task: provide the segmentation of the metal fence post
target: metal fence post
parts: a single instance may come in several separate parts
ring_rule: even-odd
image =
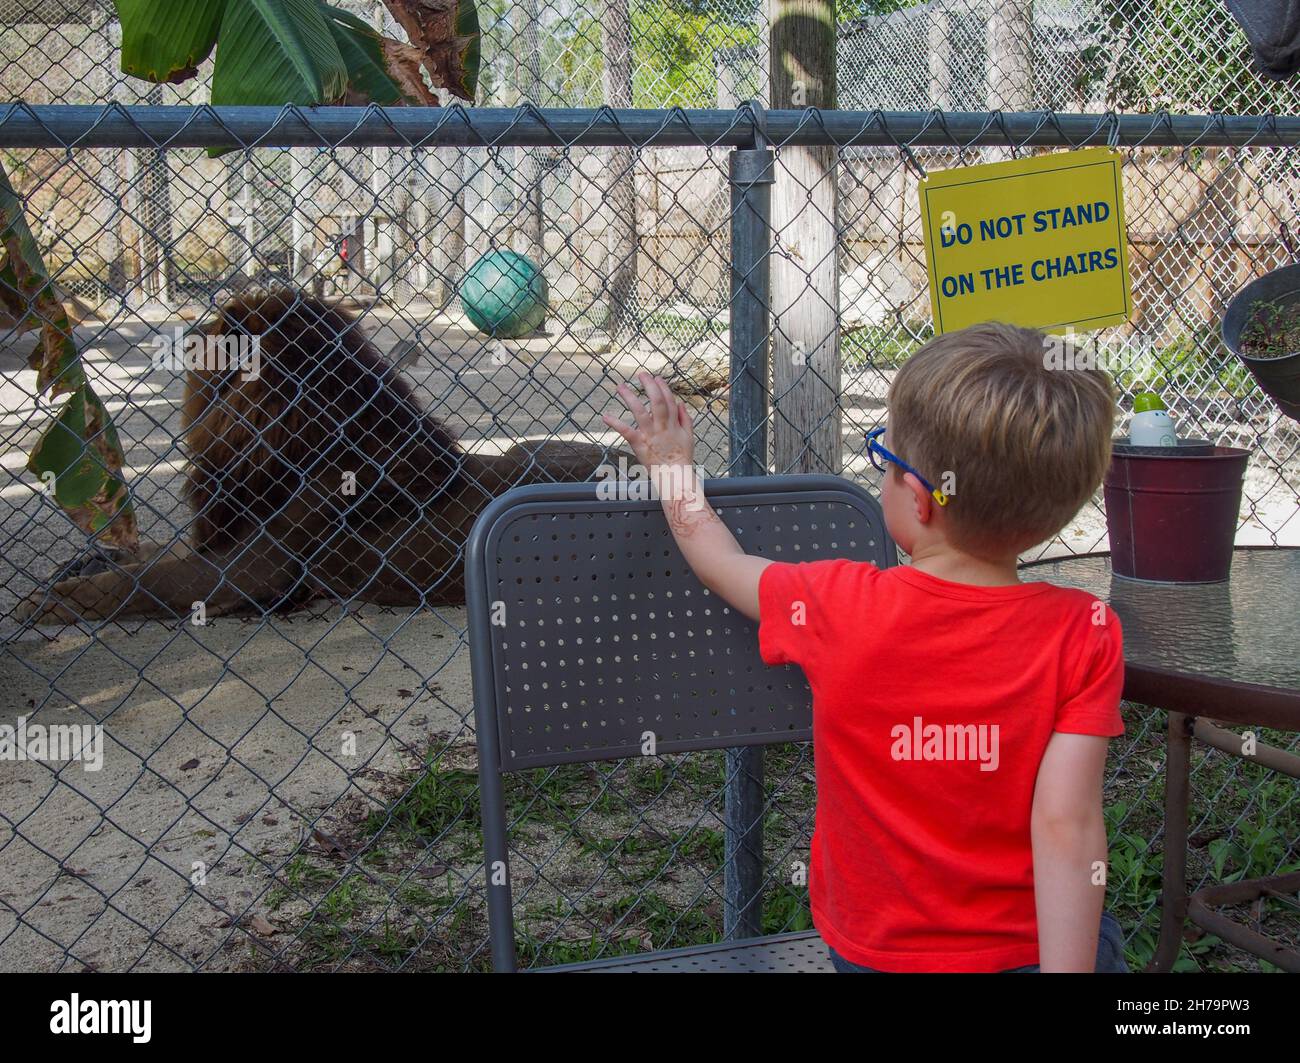
[[[729,162],[731,224],[729,420],[729,474],[743,476],[767,474],[767,420],[768,400],[770,207],[774,157],[762,135],[762,110],[750,104],[755,119],[756,147],[733,149]],[[730,940],[762,934],[762,838],[764,751],[760,745],[726,751],[725,822],[724,936]]]

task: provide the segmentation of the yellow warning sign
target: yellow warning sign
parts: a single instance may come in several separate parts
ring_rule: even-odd
[[[997,320],[1055,332],[1093,329],[1125,322],[1132,311],[1119,153],[1106,148],[1094,148],[931,173],[920,185],[920,202],[935,331],[940,334],[982,321]]]

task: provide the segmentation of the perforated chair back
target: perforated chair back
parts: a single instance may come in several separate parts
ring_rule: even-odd
[[[478,519],[467,543],[466,588],[494,967],[511,970],[515,965],[501,773],[561,764],[640,756],[650,735],[656,754],[810,739],[812,694],[798,667],[768,668],[758,653],[757,626],[702,586],[677,549],[657,499],[626,499],[643,484],[527,484],[490,502]],[[811,475],[707,480],[705,494],[747,552],[788,563],[842,557],[891,566],[897,559],[877,501],[860,487],[836,477]],[[605,493],[625,495],[621,500],[604,500]]]

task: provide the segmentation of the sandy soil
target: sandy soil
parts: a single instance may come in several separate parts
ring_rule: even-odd
[[[472,703],[463,609],[404,611],[324,609],[290,616],[216,619],[203,628],[148,621],[81,630],[19,630],[9,615],[19,598],[79,555],[77,534],[34,494],[23,465],[35,428],[44,421],[31,395],[33,378],[12,346],[0,351],[0,545],[0,723],[104,723],[107,737],[103,771],[86,773],[79,765],[0,762],[0,970],[221,968],[240,962],[229,947],[240,923],[263,917],[272,873],[313,828],[329,833],[361,803],[381,802],[386,778],[430,747],[468,738]],[[459,322],[441,322],[414,338],[437,355],[405,367],[429,407],[474,447],[505,449],[517,439],[545,436],[615,442],[599,423],[599,411],[616,409],[613,386],[641,364],[660,371],[668,359],[652,352],[614,352],[559,335],[511,345],[503,365]],[[175,443],[180,379],[150,371],[147,338],[159,322],[143,318],[100,335],[83,327],[94,383],[119,420],[145,537],[167,537],[184,525],[178,485],[183,459]],[[1295,494],[1263,465],[1252,470],[1245,495],[1261,500],[1240,541],[1300,543]],[[859,453],[862,430],[878,418],[889,375],[872,371],[845,381],[846,449]],[[720,470],[726,447],[725,409],[701,414],[699,460],[711,473]],[[1104,519],[1091,506],[1049,551],[1105,549]],[[411,335],[409,307],[400,325],[375,312],[375,340],[386,350]],[[845,472],[865,476],[857,457]]]
[[[325,609],[285,617],[215,619],[203,627],[146,621],[89,628],[20,630],[10,614],[21,598],[80,554],[80,536],[34,494],[23,464],[41,415],[32,400],[34,373],[19,368],[25,344],[0,356],[4,479],[0,488],[0,724],[104,723],[107,736],[103,771],[86,773],[78,764],[0,763],[0,969],[46,970],[73,967],[164,969],[225,965],[216,953],[234,934],[230,922],[256,913],[272,872],[313,827],[328,831],[347,798],[378,796],[383,774],[408,765],[411,755],[465,734],[472,707],[463,609],[415,611]],[[424,402],[474,449],[504,450],[521,438],[543,437],[618,442],[598,421],[599,411],[617,408],[612,389],[640,365],[662,372],[668,359],[654,352],[612,353],[563,335],[512,342],[502,363],[463,322],[441,322],[416,334],[376,311],[365,318],[382,350],[412,338],[426,352],[403,366]],[[142,319],[100,335],[82,328],[92,380],[118,420],[144,538],[169,538],[183,528],[188,513],[180,504],[182,457],[175,444],[181,380],[151,370],[149,338],[160,322]],[[726,451],[725,412],[701,418],[700,460],[716,472]],[[208,877],[202,889],[189,888],[196,867]],[[347,734],[355,734],[356,753],[342,753]]]

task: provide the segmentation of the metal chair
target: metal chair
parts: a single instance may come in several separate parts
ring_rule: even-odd
[[[492,962],[498,972],[518,969],[503,773],[564,764],[639,757],[646,731],[654,734],[657,754],[810,740],[812,695],[797,667],[768,668],[759,657],[756,626],[702,587],[676,548],[657,499],[626,500],[628,484],[523,485],[496,498],[480,515],[467,543],[466,580]],[[834,476],[809,475],[715,479],[704,485],[711,504],[747,551],[779,561],[796,562],[841,557],[890,566],[898,561],[877,501],[860,487]],[[831,971],[826,948],[813,931],[631,955],[548,968],[554,971]]]

